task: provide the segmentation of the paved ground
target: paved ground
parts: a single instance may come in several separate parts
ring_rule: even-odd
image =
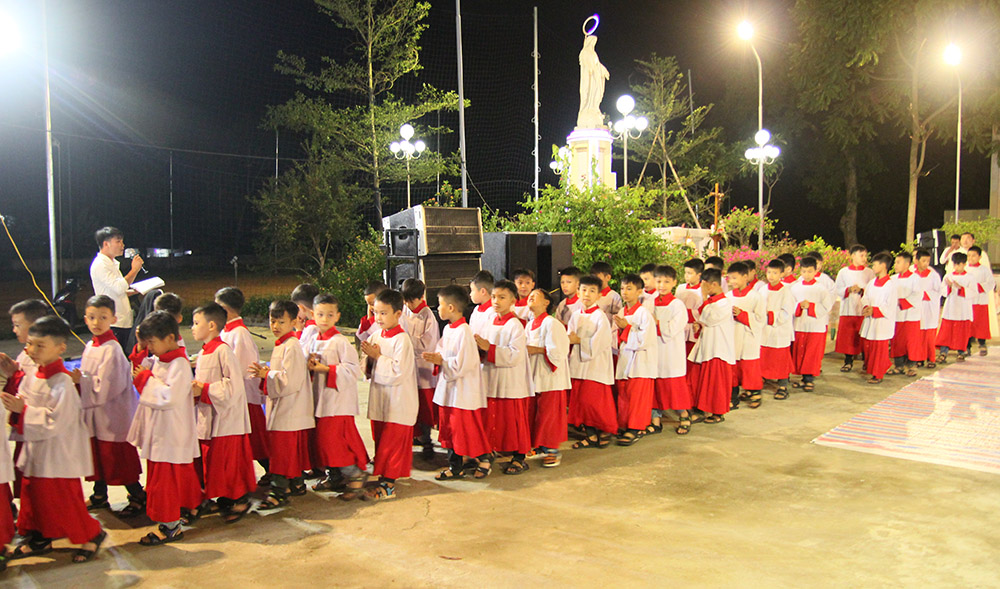
[[[897,390],[905,382],[896,376],[881,386],[866,386],[859,374],[839,374],[837,361],[829,354],[815,394],[794,393],[788,401],[767,400],[759,410],[740,409],[720,425],[696,426],[686,438],[667,433],[647,438],[630,448],[565,451],[563,465],[550,471],[537,466],[518,478],[495,473],[484,482],[434,482],[435,466],[416,458],[414,477],[399,484],[399,499],[383,504],[346,503],[312,492],[276,514],[250,516],[230,527],[214,516],[199,522],[182,543],[146,549],[134,544],[149,528],[130,526],[105,513],[99,517],[111,532],[109,546],[96,561],[80,566],[69,564],[69,552],[15,562],[2,583],[22,587],[189,586],[233,587],[310,585],[423,587],[642,586],[676,585],[706,587],[998,586],[1000,570],[994,551],[1000,540],[996,517],[1000,488],[994,475],[816,446],[810,440]]]

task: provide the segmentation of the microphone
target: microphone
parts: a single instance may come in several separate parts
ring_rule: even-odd
[[[139,256],[139,252],[137,248],[128,248],[124,250],[124,257],[127,259],[131,259],[135,257]],[[140,268],[143,274],[148,273],[144,266]]]

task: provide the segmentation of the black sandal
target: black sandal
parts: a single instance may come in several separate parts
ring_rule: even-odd
[[[513,460],[505,466],[502,472],[506,475],[519,475],[530,469],[526,461],[517,460]]]
[[[755,409],[760,407],[762,403],[762,394],[758,391],[753,393],[750,397],[748,405],[750,409]]]
[[[641,436],[636,432],[632,430],[628,430],[618,437],[616,444],[620,446],[630,446],[634,444]]]
[[[784,400],[788,398],[789,394],[786,387],[782,386],[777,388],[776,392],[774,394],[773,398],[777,400]]]
[[[88,511],[94,511],[102,509],[111,509],[109,499],[107,495],[90,495],[88,503],[86,507]]]
[[[705,424],[717,424],[725,421],[725,417],[722,415],[716,415],[712,415],[707,417],[704,421]]]
[[[9,560],[16,560],[18,559],[44,555],[52,552],[52,541],[36,534],[33,534],[17,545],[9,555]]]
[[[249,513],[251,507],[248,501],[244,500],[236,502],[232,507],[230,507],[224,515],[223,518],[224,523],[229,524],[233,524],[239,521]],[[238,506],[242,506],[244,509],[233,509]]]
[[[600,449],[605,449],[610,445],[611,441],[611,434],[603,434],[599,435],[597,448]]]
[[[599,438],[593,438],[589,436],[576,442],[572,445],[572,449],[597,448],[599,447]]]
[[[846,363],[840,368],[840,372],[844,373],[848,373],[852,371],[853,369],[853,363]]]
[[[155,532],[151,532],[139,540],[139,544],[143,546],[154,546],[174,542],[183,539],[184,535],[180,524],[172,529],[164,524],[160,524],[157,529],[164,535],[159,537]]]
[[[269,511],[277,509],[287,505],[289,501],[288,494],[276,492],[272,489],[257,508],[258,511]]]
[[[451,468],[443,470],[437,475],[436,474],[435,480],[442,481],[446,481],[450,480],[461,479],[465,477],[464,471],[460,470],[457,471]]]
[[[649,435],[662,433],[663,429],[663,424],[658,425],[650,424],[645,429],[645,434]]]
[[[335,480],[328,476],[312,487],[312,491],[323,492],[341,492],[346,488],[347,482],[342,478]]]
[[[675,429],[676,435],[687,435],[690,431],[692,423],[690,419],[681,419],[679,425]]]
[[[289,494],[292,496],[301,496],[306,495],[307,491],[307,486],[304,482],[300,484],[292,486],[290,488]]]
[[[339,499],[343,501],[350,501],[362,498],[365,492],[366,475],[361,475],[363,476],[348,481],[345,485],[344,491],[339,495]]]
[[[813,392],[814,390],[814,383],[812,382],[807,382],[802,385],[802,390],[805,392]]]
[[[104,541],[107,539],[107,532],[102,529],[100,533],[88,542],[94,544],[95,548],[91,550],[80,548],[74,554],[72,561],[74,564],[78,564],[90,561],[95,557]]]
[[[129,502],[127,506],[118,512],[114,512],[115,516],[129,518],[145,514],[146,506],[146,502],[145,498],[139,498],[128,496]]]
[[[485,462],[486,466],[481,466],[485,463],[477,463],[474,470],[474,479],[480,480],[484,479],[490,475],[492,471],[492,462]]]

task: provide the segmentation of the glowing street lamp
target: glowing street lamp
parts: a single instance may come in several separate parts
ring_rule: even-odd
[[[780,150],[777,146],[767,143],[771,140],[771,135],[769,131],[765,129],[759,129],[754,138],[757,145],[746,150],[745,154],[745,158],[758,167],[759,195],[760,195],[759,210],[760,221],[759,234],[759,247],[763,247],[763,221],[764,217],[763,204],[763,172],[764,166],[773,163],[780,154]]]
[[[411,143],[410,140],[414,134],[414,128],[408,122],[400,127],[400,135],[403,141],[395,141],[390,144],[390,150],[397,159],[405,160],[406,164],[407,180],[407,208],[410,208],[411,204],[410,160],[419,158],[426,148],[426,144],[421,139]]]
[[[621,114],[623,118],[615,122],[613,126],[616,138],[623,140],[623,186],[627,186],[627,167],[628,163],[627,146],[629,138],[636,139],[640,137],[642,133],[648,126],[648,118],[641,116],[637,117],[631,114],[635,106],[635,100],[629,95],[623,95],[616,101],[616,108]]]
[[[558,149],[556,159],[550,162],[549,167],[557,176],[561,176],[568,166],[568,162],[570,155],[569,147],[563,146]]]
[[[758,53],[752,41],[754,34],[754,27],[749,21],[742,21],[737,28],[738,35],[742,40],[748,41],[755,57],[758,68],[758,130],[755,138],[761,136],[762,131],[766,132],[763,128],[762,85],[762,64]],[[758,163],[758,204],[760,221],[758,231],[758,247],[763,247],[764,232],[763,163]],[[758,145],[762,147],[771,138],[768,132],[767,137],[763,142],[758,141]]]
[[[945,48],[943,56],[945,63],[955,68],[956,77],[958,81],[958,105],[957,128],[956,165],[955,192],[955,222],[957,223],[959,219],[960,191],[960,168],[962,136],[962,82],[959,67],[962,57],[962,51],[956,44],[952,43]]]

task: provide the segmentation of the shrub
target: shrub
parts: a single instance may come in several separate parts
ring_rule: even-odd
[[[759,231],[760,217],[757,211],[749,207],[734,207],[729,213],[719,219],[720,228],[723,235],[732,245],[747,246]],[[764,223],[764,232],[765,240],[773,232],[776,221],[765,216]]]
[[[970,233],[974,235],[977,242],[981,244],[992,241],[1000,236],[1000,218],[987,218],[978,220],[960,221],[957,223],[945,223],[941,229],[949,236],[956,234]]]
[[[367,310],[364,298],[364,289],[369,281],[382,278],[382,272],[385,267],[385,257],[381,248],[382,234],[371,228],[368,235],[359,237],[357,241],[348,251],[344,259],[318,276],[316,281],[321,290],[331,293],[339,299],[342,325],[356,325]]]

